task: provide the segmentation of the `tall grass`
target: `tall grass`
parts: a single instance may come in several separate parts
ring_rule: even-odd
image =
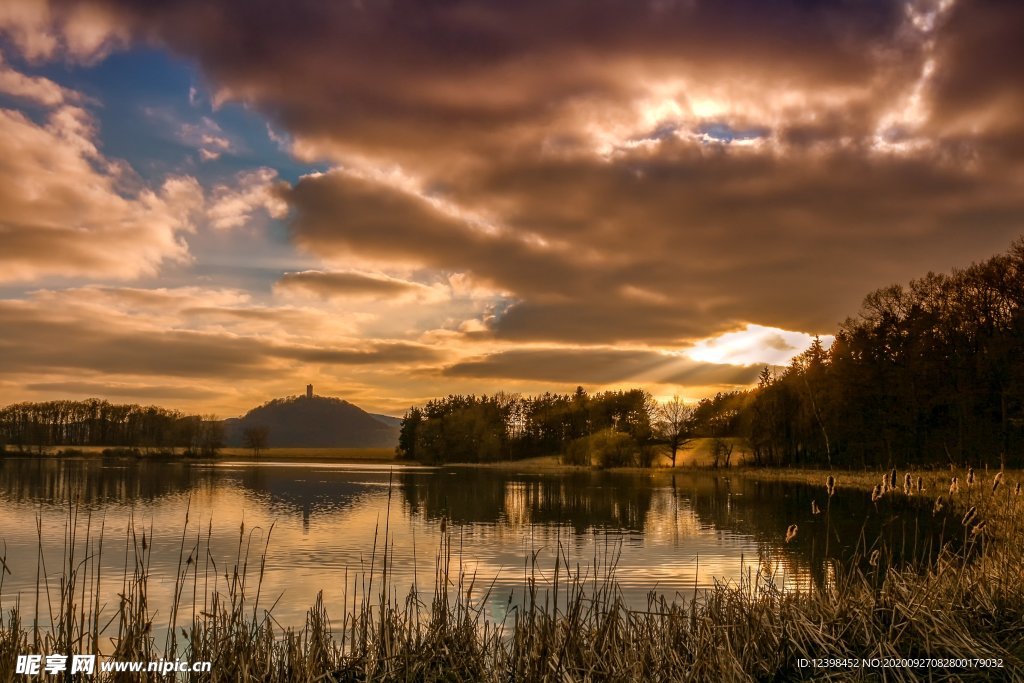
[[[835,569],[825,585],[786,590],[764,567],[749,567],[738,583],[722,583],[674,602],[651,592],[643,609],[628,607],[615,577],[616,549],[596,554],[589,568],[570,561],[561,545],[552,569],[538,567],[534,555],[524,564],[525,594],[509,602],[503,619],[491,618],[486,607],[501,599],[466,569],[456,531],[444,521],[431,589],[422,595],[417,584],[405,595],[397,594],[390,577],[393,547],[386,520],[367,573],[349,576],[341,605],[328,606],[320,593],[300,628],[283,627],[273,617],[275,602],[261,590],[272,528],[261,547],[253,547],[253,530],[240,526],[235,556],[229,566],[218,566],[210,551],[210,533],[181,532],[177,577],[171,606],[158,613],[147,599],[153,530],[130,527],[124,540],[124,564],[116,606],[107,609],[99,602],[104,535],[85,519],[86,538],[80,543],[78,511],[71,508],[65,532],[65,558],[59,586],[48,586],[41,547],[33,624],[23,621],[21,605],[6,606],[0,619],[0,681],[13,681],[17,654],[96,651],[120,660],[182,659],[213,662],[211,674],[188,674],[188,681],[723,681],[820,679],[824,671],[797,666],[800,658],[971,657],[1003,659],[1003,670],[887,669],[885,680],[1015,679],[1024,673],[1024,552],[1021,501],[1013,486],[988,484],[949,502],[976,511],[960,546],[943,547],[935,561],[909,568],[885,562],[888,548],[861,546],[869,562],[854,561]],[[880,676],[881,671],[831,670],[832,678],[856,679]],[[841,474],[835,483],[834,496],[868,494],[844,488]],[[931,483],[897,495],[944,490]]]

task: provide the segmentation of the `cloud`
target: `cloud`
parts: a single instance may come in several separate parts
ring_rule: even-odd
[[[87,112],[77,106],[61,105],[48,112],[41,124],[14,110],[0,109],[0,242],[0,281],[25,281],[47,276],[95,276],[114,279],[127,279],[155,273],[162,263],[186,261],[189,253],[183,235],[194,229],[195,212],[202,207],[202,191],[195,179],[185,176],[169,176],[157,189],[123,190],[124,166],[105,158],[98,149],[94,122]]]
[[[649,383],[695,385],[748,385],[756,379],[761,366],[743,366],[703,363],[678,355],[658,351],[597,348],[550,348],[508,350],[457,363],[445,368],[443,375],[451,377],[495,378],[604,385],[627,383]]]
[[[50,79],[38,76],[29,76],[13,69],[3,62],[3,54],[0,52],[0,93],[24,100],[45,107],[55,107],[65,103],[81,101],[82,97],[80,93],[63,87]]]
[[[0,91],[44,110],[32,113],[0,108],[0,240],[0,282],[31,282],[46,278],[92,278],[106,280],[128,280],[157,275],[166,264],[186,264],[192,259],[186,236],[206,227],[226,229],[243,227],[262,217],[283,218],[288,210],[281,197],[277,171],[264,167],[242,171],[206,191],[192,175],[173,174],[153,183],[145,183],[125,161],[104,156],[97,122],[81,104],[87,100],[81,94],[42,77],[27,76],[0,62]],[[182,133],[189,142],[218,152],[233,150],[231,142],[217,135],[219,128],[213,120],[203,119],[201,124]]]
[[[366,345],[362,348],[346,349],[292,347],[275,350],[275,355],[311,363],[347,365],[388,364],[386,365],[435,362],[446,356],[442,351],[418,344],[399,342],[378,342]]]
[[[268,3],[186,0],[174,3],[89,0],[66,4],[13,3],[0,17],[14,44],[32,58],[116,43],[118,35],[168,49],[198,63],[215,104],[238,102],[267,116],[267,134],[301,158],[332,169],[287,185],[263,170],[211,191],[202,217],[216,228],[235,229],[265,214],[289,219],[289,235],[313,263],[310,271],[286,274],[274,289],[286,301],[350,316],[365,335],[369,303],[406,303],[387,334],[372,335],[356,351],[289,337],[284,357],[260,346],[261,363],[387,357],[381,339],[446,344],[455,357],[445,374],[449,380],[583,381],[573,373],[616,382],[622,375],[704,382],[701,363],[653,348],[678,349],[755,325],[824,334],[856,309],[864,293],[883,285],[986,257],[1003,249],[1024,227],[1024,88],[1017,73],[1024,16],[1017,3],[1000,0],[886,0],[834,3],[742,0],[418,2],[414,0]],[[284,326],[325,330],[325,318],[298,309],[247,304],[191,307],[180,313],[204,333],[252,341]],[[107,267],[130,276],[188,256],[181,239],[191,222],[169,229],[160,221],[164,247]],[[104,226],[86,239],[47,233],[48,259],[66,263],[98,262],[93,254],[61,256],[65,244],[102,249]],[[89,40],[69,38],[73,12],[115,20]],[[23,98],[71,111],[46,82],[19,83]],[[407,304],[418,283],[442,283],[429,316]],[[193,130],[195,147],[210,160],[225,149],[211,127]],[[756,344],[787,355],[792,339],[768,332]],[[730,360],[748,358],[720,340],[704,348]],[[743,379],[748,370],[714,366],[709,377]],[[407,352],[426,373],[438,363],[412,346]],[[73,154],[96,162],[98,153],[79,140]],[[40,267],[22,265],[23,277],[36,277]],[[57,150],[55,132],[38,147]],[[75,181],[66,192],[96,185]],[[531,345],[509,356],[511,343]],[[602,369],[599,360],[628,370]],[[9,177],[33,176],[19,167]]]
[[[187,148],[198,151],[198,157],[201,162],[217,160],[224,154],[237,156],[242,146],[233,136],[228,134],[212,117],[206,116],[186,120],[172,108],[160,106],[144,106],[142,111],[159,132]],[[189,93],[189,102],[194,108],[197,104],[195,87],[191,87]]]
[[[76,318],[65,312],[50,313],[20,302],[2,301],[0,305],[0,323],[7,332],[0,344],[3,360],[0,364],[0,374],[26,374],[35,372],[86,371],[108,375],[141,375],[145,376],[251,378],[268,369],[267,345],[260,340],[199,331],[134,327],[123,320]],[[70,338],[74,340],[74,353],[60,352]]]
[[[774,328],[755,325],[748,325],[743,329],[726,333],[719,336],[699,341],[686,351],[686,355],[695,360],[716,363],[785,365],[796,356],[811,346],[813,339],[811,335]],[[827,335],[820,339],[826,348],[832,343],[833,336]]]
[[[48,0],[6,0],[0,6],[0,33],[8,38],[26,58],[35,61],[63,56],[72,60],[85,63],[94,63],[116,48],[125,44],[128,38],[126,27],[116,19],[112,11],[97,4],[81,3],[74,6]]]
[[[324,299],[330,299],[350,297],[391,297],[415,292],[426,288],[419,284],[389,277],[353,272],[338,272],[304,271],[295,273],[285,273],[275,287],[285,291],[298,290],[309,293]]]
[[[194,400],[219,397],[220,393],[214,390],[191,386],[179,386],[132,384],[115,384],[99,382],[64,381],[27,384],[25,388],[29,391],[59,394],[65,396],[88,397],[110,397],[147,400],[182,399]]]
[[[225,1],[160,5],[108,2],[132,31],[199,60],[221,102],[236,100],[264,111],[275,130],[287,130],[297,155],[334,162],[336,171],[307,177],[281,195],[295,210],[292,233],[298,245],[341,270],[368,259],[379,268],[461,273],[508,297],[485,325],[494,338],[521,341],[681,343],[751,323],[827,333],[875,287],[1002,250],[1022,227],[1021,157],[1008,134],[988,152],[975,144],[1012,123],[1018,83],[994,58],[1011,52],[1018,12],[1005,3],[986,3],[987,12],[942,2],[768,3],[740,0],[679,2],[539,3],[292,3],[286,10]],[[982,115],[955,94],[970,91],[976,73]]]
[[[470,217],[449,211],[420,193],[342,171],[307,176],[283,195],[297,213],[290,226],[297,243],[313,252],[338,260],[361,256],[426,266],[445,271],[472,272],[477,280],[499,286],[528,282],[539,277],[541,282],[554,269],[564,269],[568,264],[557,251],[534,243],[525,236],[476,224]]]
[[[1024,26],[1024,6],[1004,0],[985,0],[978,2],[952,2],[942,24],[937,28],[934,55],[935,68],[925,84],[923,100],[931,115],[923,125],[928,134],[971,149],[980,161],[997,160],[1010,165],[1017,173],[1024,149],[1024,125],[1019,114],[1024,104],[1024,89],[1016,67],[1024,57],[1020,36]]]
[[[420,344],[399,340],[371,340],[343,336],[343,329],[324,311],[289,307],[271,308],[252,303],[243,292],[188,288],[147,290],[134,288],[88,287],[75,289],[37,291],[28,300],[0,300],[0,327],[6,331],[0,342],[0,375],[27,375],[60,371],[81,371],[109,376],[124,376],[256,380],[270,373],[292,373],[296,363],[325,366],[406,365],[438,360],[445,354]],[[74,339],[74,353],[67,352],[68,339]],[[335,339],[329,346],[320,340],[326,337]]]
[[[283,218],[288,212],[287,204],[280,198],[279,193],[285,184],[278,180],[276,170],[264,167],[239,173],[232,184],[218,184],[213,189],[206,215],[213,227],[217,229],[228,229],[237,228],[248,224],[257,213],[261,212],[273,218]]]
[[[795,93],[760,108],[779,114],[805,99],[835,111],[872,108],[869,90],[893,91],[910,77],[921,46],[909,27],[903,3],[895,0],[866,3],[765,3],[749,0],[668,3],[620,0],[598,4],[576,0],[559,3],[501,1],[484,4],[462,1],[429,6],[415,1],[348,3],[293,2],[285,8],[266,3],[255,12],[250,3],[226,0],[214,3],[191,1],[168,5],[110,1],[95,5],[115,13],[126,29],[196,57],[220,89],[219,100],[239,99],[264,107],[284,126],[311,145],[393,158],[422,167],[426,150],[445,149],[452,160],[549,140],[590,137],[627,123],[657,125],[662,114],[712,115],[730,112],[732,102],[765,101],[765,92]]]

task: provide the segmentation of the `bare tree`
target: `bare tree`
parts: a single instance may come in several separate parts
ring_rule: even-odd
[[[672,399],[658,407],[655,425],[657,435],[670,449],[672,467],[675,467],[678,450],[687,447],[693,440],[693,407],[684,403],[676,394]]]
[[[259,458],[260,452],[268,447],[269,433],[269,429],[264,426],[252,426],[243,430],[243,445],[253,451],[254,457]]]
[[[730,464],[730,460],[734,449],[734,444],[721,437],[715,437],[712,442],[711,451],[713,462],[713,467],[717,468],[721,466],[728,468]]]

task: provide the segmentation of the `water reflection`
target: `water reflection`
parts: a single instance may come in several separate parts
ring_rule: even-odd
[[[560,474],[516,474],[486,469],[459,468],[447,470],[442,474],[424,473],[401,474],[399,479],[403,497],[411,513],[435,520],[445,517],[460,524],[567,525],[578,535],[596,528],[643,532],[656,489],[649,476],[600,472]]]
[[[39,524],[47,572],[59,586],[56,568],[62,564],[70,501],[80,504],[79,524],[103,525],[107,539],[122,539],[132,521],[146,529],[153,541],[151,605],[169,599],[183,544],[209,543],[209,555],[221,570],[236,558],[242,535],[258,555],[273,527],[266,560],[265,594],[284,595],[274,614],[281,623],[300,624],[320,588],[338,612],[343,592],[358,584],[354,577],[369,569],[376,546],[378,561],[385,525],[389,530],[391,579],[399,593],[412,585],[431,586],[442,518],[447,518],[465,567],[485,583],[494,582],[494,608],[505,605],[509,594],[523,589],[524,562],[535,556],[541,569],[550,567],[559,546],[564,557],[585,567],[597,557],[620,550],[616,576],[627,600],[640,606],[653,588],[670,598],[767,568],[779,586],[823,585],[832,559],[846,561],[879,539],[885,540],[895,562],[928,557],[938,546],[944,520],[931,517],[930,505],[891,498],[874,507],[867,494],[841,490],[828,502],[824,489],[708,472],[632,474],[591,473],[525,474],[472,468],[424,469],[351,468],[314,463],[216,464],[89,459],[49,460],[9,458],[0,462],[0,533],[13,574],[3,584],[4,605],[18,592],[24,596],[34,591]],[[124,560],[123,547],[103,558],[104,570],[118,576]],[[784,543],[785,529],[795,523],[801,530],[793,543]],[[812,498],[825,512],[811,515]]]

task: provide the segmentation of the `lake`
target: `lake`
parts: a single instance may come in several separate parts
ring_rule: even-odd
[[[34,609],[37,570],[56,596],[68,546],[75,545],[77,559],[83,558],[87,535],[95,551],[101,527],[103,532],[101,593],[112,615],[126,557],[126,533],[133,523],[137,542],[144,531],[151,551],[149,601],[159,623],[166,615],[176,577],[190,554],[196,555],[197,581],[224,586],[224,575],[248,551],[250,576],[254,576],[265,551],[261,605],[277,602],[272,613],[280,624],[300,626],[321,589],[330,615],[340,618],[345,602],[370,581],[371,558],[378,584],[386,528],[391,589],[401,598],[415,582],[422,594],[431,591],[443,525],[451,535],[453,564],[476,576],[476,586],[491,589],[488,606],[494,619],[523,596],[525,570],[534,556],[542,578],[550,576],[556,551],[584,574],[615,559],[615,576],[628,603],[644,607],[650,590],[680,601],[717,582],[736,582],[761,570],[781,589],[804,589],[827,580],[831,560],[851,561],[859,542],[884,538],[895,563],[934,552],[945,521],[931,515],[931,500],[886,499],[877,509],[866,492],[839,489],[827,506],[825,488],[755,479],[736,472],[692,471],[534,473],[469,467],[427,468],[310,463],[150,461],[127,459],[37,459],[9,457],[0,461],[0,552],[11,574],[4,575],[0,607],[6,610],[18,600],[29,620]],[[795,541],[784,542],[788,525],[800,525]],[[812,499],[827,513],[811,515]],[[41,601],[42,623],[48,623],[46,600]]]

